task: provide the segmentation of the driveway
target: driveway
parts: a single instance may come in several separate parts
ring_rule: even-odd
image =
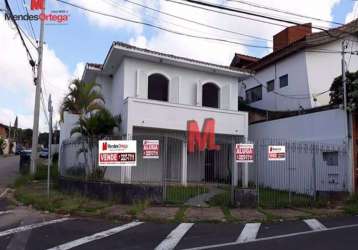
[[[3,188],[13,183],[16,178],[18,174],[19,162],[19,156],[12,156],[6,157],[0,156],[0,188]]]

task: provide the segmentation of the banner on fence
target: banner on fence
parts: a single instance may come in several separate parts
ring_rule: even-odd
[[[252,144],[236,144],[235,150],[235,154],[236,162],[239,163],[253,163],[254,155],[254,145]]]
[[[137,157],[136,150],[136,140],[99,140],[99,156],[98,158],[99,166],[136,166],[136,161]]]
[[[269,145],[268,148],[268,160],[271,161],[285,161],[286,155],[285,146]]]
[[[143,159],[159,159],[159,140],[143,140]]]

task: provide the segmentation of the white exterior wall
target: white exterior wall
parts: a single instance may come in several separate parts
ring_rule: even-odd
[[[220,87],[220,109],[237,110],[237,103],[238,81],[236,77],[230,77],[217,74],[204,72],[151,62],[130,58],[125,58],[122,63],[124,67],[124,100],[128,97],[137,97],[147,99],[147,77],[153,73],[161,73],[169,79],[169,102],[191,105],[201,105],[201,93],[197,94],[197,88],[203,84],[208,82],[212,82],[216,84]]]
[[[261,83],[266,85],[267,81],[275,79],[275,91],[281,94],[288,95],[297,95],[304,96],[306,99],[297,99],[280,96],[272,92],[267,92],[267,88],[263,87],[263,91],[262,100],[250,104],[251,106],[264,109],[273,110],[298,110],[300,105],[305,109],[329,104],[329,92],[318,97],[316,103],[311,95],[320,93],[329,89],[334,79],[341,74],[341,53],[332,53],[312,52],[312,50],[319,50],[342,51],[341,40],[313,48],[310,48],[305,51],[301,51],[279,61],[257,72],[255,76]],[[358,56],[346,54],[346,60],[349,72],[354,72],[358,70]],[[246,85],[246,89],[239,87],[239,96],[245,97],[245,91],[260,84],[255,79],[250,78],[244,81]],[[288,73],[288,86],[279,89],[279,77]],[[357,49],[357,45],[351,42],[347,50],[348,51]]]
[[[96,83],[100,85],[101,87],[101,92],[105,100],[105,106],[107,109],[111,109],[112,107],[112,80],[110,77],[99,75],[96,79]]]
[[[249,89],[259,85],[262,83],[265,87],[267,82],[274,79],[275,81],[275,92],[285,95],[308,95],[309,91],[307,80],[307,75],[305,55],[304,53],[297,53],[265,68],[256,73],[255,77],[258,81],[253,78],[250,78],[244,81],[246,88],[239,87],[239,95],[246,99],[245,92]],[[309,99],[293,99],[278,95],[273,92],[267,92],[267,88],[263,87],[262,92],[262,101],[253,102],[249,105],[254,107],[271,110],[297,110],[300,105],[304,108],[310,108],[311,104]],[[288,73],[288,86],[280,88],[279,77]]]
[[[314,94],[322,92],[328,90],[336,77],[341,75],[341,59],[342,57],[340,53],[325,53],[309,52],[305,52],[306,56],[307,68],[307,72],[308,80],[310,88],[310,93]],[[358,57],[355,55],[350,56],[349,54],[345,55],[347,66],[347,71],[354,72],[358,70]],[[335,51],[341,51],[342,49],[341,41],[337,41],[332,43],[317,47],[315,49]],[[318,106],[325,105],[329,103],[329,92],[319,96],[315,104],[312,98],[312,107]],[[354,43],[352,48],[352,42],[350,42],[347,51],[358,49],[356,43]]]
[[[292,139],[299,141],[318,141],[324,143],[334,143],[341,144],[344,142],[346,130],[345,115],[344,111],[339,109],[325,111],[302,115],[253,124],[249,125],[249,140],[257,140],[267,138]]]

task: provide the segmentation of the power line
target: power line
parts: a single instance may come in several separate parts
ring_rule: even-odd
[[[37,39],[32,23],[31,19],[28,20],[28,21],[30,25],[32,33],[34,39],[37,40]],[[25,0],[23,0],[23,7],[25,10],[27,14],[28,16],[29,14],[28,10]]]
[[[161,30],[171,33],[183,36],[205,40],[209,40],[234,44],[250,47],[256,48],[269,49],[273,47],[266,46],[256,45],[238,42],[233,41],[224,39],[216,38],[212,37],[200,36],[195,35],[181,32],[170,29],[160,26],[159,26],[146,22],[139,21],[125,18],[106,13],[99,11],[93,10],[79,5],[64,1],[65,0],[55,0],[57,1],[88,12],[94,13],[100,15],[117,19],[125,21],[143,25],[147,26]]]
[[[231,8],[223,5],[219,5],[207,2],[200,1],[194,0],[183,0],[184,2],[188,2],[193,4],[195,5],[190,5],[188,6],[197,7],[204,6],[216,9],[218,9],[232,12],[239,13],[260,18],[267,19],[278,22],[291,24],[294,25],[302,25],[301,23],[287,19],[280,18],[276,17],[273,17],[267,14],[258,13],[252,12],[246,10],[235,8]],[[327,31],[327,27],[314,26],[312,25],[313,28],[323,31],[329,35],[330,36],[336,38],[340,38],[340,37],[332,35],[328,29]],[[343,30],[339,30],[339,32],[348,34],[353,35],[355,35],[351,33]],[[174,2],[179,4],[183,4],[184,3],[172,0],[168,0],[166,1]],[[255,20],[264,23],[269,23],[266,21],[257,19]],[[281,24],[277,24],[285,27],[289,27]],[[222,14],[226,14],[226,12],[221,12]],[[214,10],[210,10],[214,12],[216,11]]]
[[[242,33],[226,29],[211,25],[196,21],[195,20],[182,17],[166,12],[156,9],[146,5],[131,1],[132,0],[127,0],[125,1],[143,8],[151,10],[162,14],[168,16],[178,19],[186,21],[192,23],[209,28],[225,32],[238,35],[247,37],[260,40],[268,41],[272,41],[272,40],[261,37],[256,36]]]
[[[262,5],[255,3],[250,2],[242,0],[226,0],[228,1],[235,2],[258,8],[264,9],[281,13],[289,15],[291,15],[303,18],[319,21],[333,24],[340,25],[344,25],[343,23],[335,22],[336,21],[331,21],[319,18],[312,17],[307,15],[300,14],[279,9]]]
[[[9,13],[10,18],[14,24],[20,37],[22,43],[24,48],[25,48],[27,55],[28,56],[30,65],[33,67],[35,66],[35,61],[34,61],[32,56],[25,42],[19,27],[15,19],[14,19],[12,11],[10,6],[8,2],[8,0],[5,0],[5,2],[6,8]]]

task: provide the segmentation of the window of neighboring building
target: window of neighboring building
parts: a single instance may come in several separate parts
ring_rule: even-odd
[[[338,166],[338,153],[337,151],[333,151],[331,152],[322,152],[323,156],[323,160],[326,162],[327,166]]]
[[[218,86],[216,84],[212,83],[205,83],[202,87],[202,106],[207,107],[215,108],[219,108],[219,96],[220,90]]]
[[[246,99],[248,103],[250,103],[262,100],[262,85],[259,85],[259,86],[246,90]]]
[[[148,99],[163,101],[168,101],[168,95],[169,81],[166,77],[161,74],[156,73],[151,75],[148,78]]]
[[[274,80],[271,80],[267,82],[267,92],[270,92],[274,90],[274,82],[275,84]]]
[[[288,76],[287,74],[282,76],[279,78],[280,85],[280,89],[281,88],[288,86]]]

